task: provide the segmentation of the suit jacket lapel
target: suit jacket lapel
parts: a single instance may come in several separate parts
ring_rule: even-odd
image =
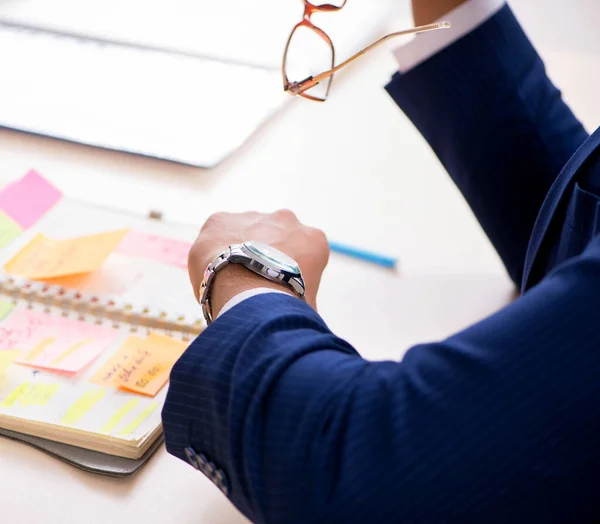
[[[534,279],[533,267],[536,262],[542,244],[551,223],[553,217],[561,201],[564,194],[575,175],[585,161],[600,143],[600,127],[580,147],[567,163],[551,187],[538,215],[536,222],[533,229],[526,256],[522,282],[522,293],[537,283]]]

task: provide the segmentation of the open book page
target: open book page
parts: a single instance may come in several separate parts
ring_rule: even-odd
[[[112,454],[135,458],[149,445],[160,429],[160,413],[166,392],[166,381],[169,369],[184,349],[184,343],[156,333],[138,329],[134,334],[128,326],[116,326],[91,317],[63,316],[61,311],[18,305],[0,322],[0,337],[10,350],[0,347],[0,355],[9,355],[4,370],[0,370],[0,427]],[[169,360],[156,354],[150,363],[151,354],[140,349],[115,364],[114,359],[128,340],[151,341],[150,350],[153,336],[180,345]],[[154,377],[158,380],[148,395],[141,389],[134,391],[123,388],[152,385]],[[173,351],[168,343],[164,351]],[[166,372],[161,376],[156,370]]]
[[[197,234],[197,227],[189,225],[174,225],[88,204],[63,197],[34,224],[5,246],[0,248],[0,275],[8,276],[6,265],[25,249],[40,233],[48,239],[57,240],[128,230],[121,244],[111,252],[98,269],[91,272],[55,278],[43,278],[43,282],[80,291],[85,295],[111,299],[131,306],[137,310],[148,308],[171,316],[184,317],[186,322],[202,321],[202,314],[190,286],[187,270],[187,253]]]
[[[0,371],[0,427],[10,430],[127,458],[139,458],[160,435],[161,415],[170,369],[205,323],[190,285],[187,270],[187,254],[197,233],[196,226],[174,225],[68,199],[33,171],[0,190]],[[142,318],[142,323],[133,322],[133,318]]]

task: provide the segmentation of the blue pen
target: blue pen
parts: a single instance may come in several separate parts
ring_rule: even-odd
[[[394,269],[397,265],[398,261],[397,259],[356,248],[340,244],[340,243],[330,241],[329,244],[331,251],[337,253],[341,254],[388,268]]]

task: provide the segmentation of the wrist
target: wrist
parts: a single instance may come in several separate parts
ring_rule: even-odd
[[[270,288],[277,291],[281,291],[293,295],[292,290],[287,287],[271,281],[238,264],[229,264],[216,274],[210,292],[210,305],[213,318],[217,318],[222,308],[233,298],[241,293],[252,289],[261,288]]]
[[[413,0],[412,3],[412,8],[414,21],[417,26],[429,24],[435,22],[467,1],[467,0]]]

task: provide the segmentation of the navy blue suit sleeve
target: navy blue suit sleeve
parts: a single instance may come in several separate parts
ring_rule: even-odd
[[[346,343],[332,334],[317,314],[303,302],[285,295],[262,295],[243,302],[218,319],[192,345],[173,369],[163,420],[168,452],[184,460],[186,446],[206,455],[229,475],[231,501],[252,521],[269,523],[358,522],[587,522],[599,516],[600,454],[600,358],[597,313],[600,309],[600,238],[596,238],[582,254],[569,260],[519,300],[484,321],[444,341],[410,348],[402,362],[367,362]]]
[[[387,87],[389,93],[422,134],[447,170],[467,201],[504,263],[511,278],[520,288],[526,251],[538,212],[551,185],[569,158],[588,136],[582,126],[562,100],[561,94],[548,78],[542,61],[520,26],[509,7],[505,6],[494,16],[475,30],[405,74],[396,74]]]

